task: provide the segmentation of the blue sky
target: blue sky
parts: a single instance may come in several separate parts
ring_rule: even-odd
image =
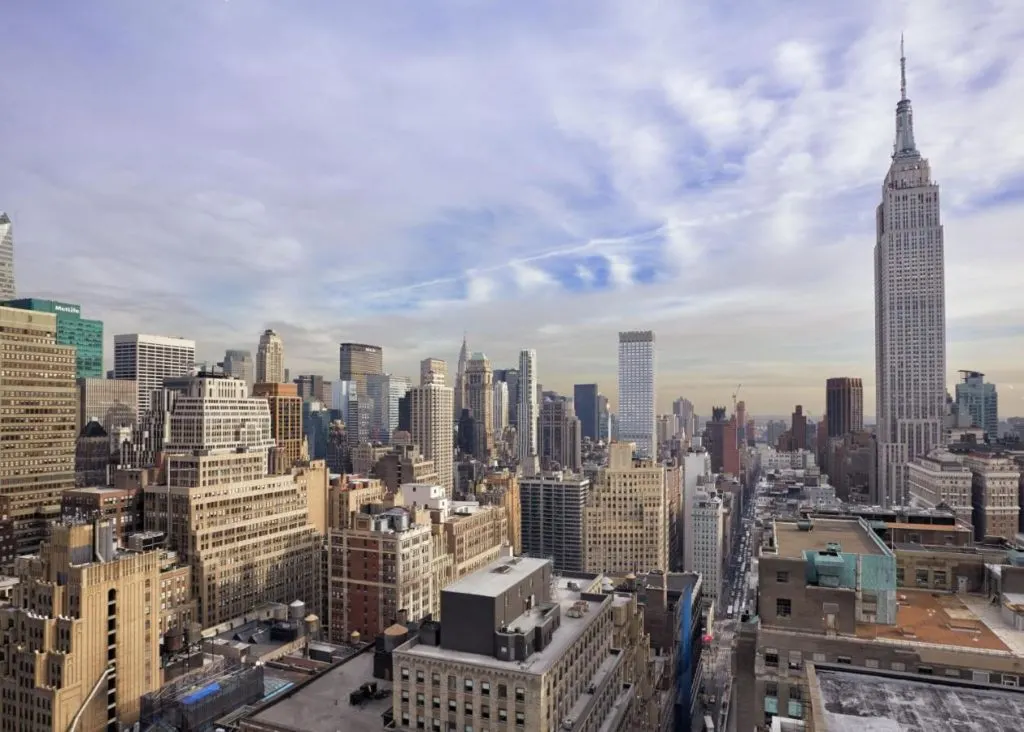
[[[753,413],[787,413],[797,401],[820,413],[827,376],[852,375],[873,382],[872,259],[874,213],[892,145],[900,31],[905,31],[917,140],[942,186],[946,238],[950,381],[958,368],[975,368],[1024,393],[1024,129],[1024,5],[1017,0],[820,3],[792,0],[487,2],[476,0],[363,3],[302,0],[14,1],[4,8],[5,42],[0,47],[0,206],[14,218],[20,292],[79,302],[112,333],[142,331],[195,337],[201,357],[217,361],[225,348],[252,348],[265,326],[281,331],[291,372],[335,373],[339,340],[380,342],[390,371],[412,375],[426,355],[454,360],[463,332],[499,366],[511,365],[520,347],[538,349],[542,384],[567,391],[573,382],[596,380],[614,395],[616,330],[651,328],[658,334],[661,405],[687,394],[705,414],[739,384]],[[1005,389],[1003,414],[1024,413]]]

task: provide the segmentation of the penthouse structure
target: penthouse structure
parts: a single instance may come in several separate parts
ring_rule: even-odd
[[[620,730],[629,728],[631,712],[641,707],[641,674],[633,664],[640,656],[646,669],[647,653],[635,653],[636,647],[650,648],[642,630],[630,645],[615,629],[629,616],[637,617],[636,598],[604,593],[571,580],[555,580],[549,560],[525,558],[503,558],[441,591],[441,623],[427,622],[417,636],[394,650],[393,715],[398,729],[524,729],[538,732]]]

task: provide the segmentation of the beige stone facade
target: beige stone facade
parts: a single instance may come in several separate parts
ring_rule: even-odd
[[[990,537],[1013,541],[1018,533],[1020,506],[1019,484],[1021,473],[1015,461],[1007,456],[972,452],[964,460],[965,465],[972,475],[972,487],[975,523],[975,537],[979,539]]]

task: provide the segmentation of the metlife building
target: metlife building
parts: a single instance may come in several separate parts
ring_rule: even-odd
[[[55,314],[57,318],[57,327],[56,340],[59,345],[67,345],[76,347],[76,374],[78,378],[86,377],[103,378],[103,321],[82,319],[80,305],[33,298],[21,298],[2,303],[7,307]]]

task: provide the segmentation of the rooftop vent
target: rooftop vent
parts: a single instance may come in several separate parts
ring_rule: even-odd
[[[501,565],[491,570],[494,573],[505,574],[511,571],[511,566],[507,564]]]
[[[799,531],[809,532],[809,531],[813,530],[813,522],[808,519],[802,519],[797,522],[797,527]]]

